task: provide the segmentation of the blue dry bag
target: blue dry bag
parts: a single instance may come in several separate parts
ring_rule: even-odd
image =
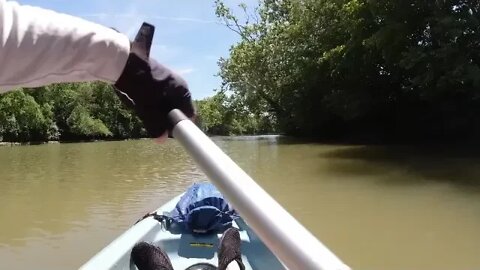
[[[188,189],[178,202],[174,210],[166,215],[170,218],[172,222],[177,224],[181,229],[195,233],[207,233],[222,232],[231,226],[234,219],[238,217],[238,215],[215,186],[209,183],[196,183],[189,187]]]

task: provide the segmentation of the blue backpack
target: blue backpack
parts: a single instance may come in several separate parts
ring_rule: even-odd
[[[189,187],[188,189],[178,202],[174,210],[173,210],[165,215],[170,218],[170,223],[174,223],[182,229],[189,232],[203,234],[207,233],[222,232],[232,226],[232,221],[239,217],[235,210],[230,205],[221,193],[212,183],[196,183]]]

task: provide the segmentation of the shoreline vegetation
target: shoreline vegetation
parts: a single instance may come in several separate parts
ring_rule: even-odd
[[[221,0],[215,0],[215,14],[228,28],[239,35],[239,42],[231,46],[229,56],[218,61],[221,86],[212,97],[194,101],[197,111],[196,124],[208,135],[238,135],[279,134],[321,142],[336,143],[390,144],[477,143],[480,133],[480,2],[472,0],[432,1],[408,0],[306,0],[302,1],[282,0],[265,0],[254,6],[229,7]],[[0,142],[79,141],[132,139],[146,137],[142,124],[136,116],[122,105],[110,85],[98,82],[57,84],[35,89],[22,89],[0,95]]]
[[[35,145],[56,144],[80,143],[104,142],[113,141],[119,141],[140,140],[146,140],[151,138],[136,138],[134,139],[100,139],[74,140],[64,141],[60,140],[44,141],[39,141],[17,142],[0,142],[0,147],[5,146],[22,146]]]
[[[132,111],[124,107],[111,86],[101,82],[92,82],[90,83],[77,83],[55,84],[34,89],[19,89],[4,93],[0,95],[0,145],[31,144],[40,144],[55,141],[64,142],[103,141],[149,138],[141,122]],[[269,133],[273,133],[273,127],[261,122],[257,116],[248,112],[244,108],[238,109],[224,94],[223,99],[219,99],[218,93],[215,97],[193,102],[197,110],[196,124],[208,135],[251,135]]]
[[[229,56],[219,60],[220,76],[223,82],[220,94],[228,93],[229,97],[252,113],[271,119],[278,131],[292,136],[316,138],[320,141],[363,141],[374,144],[385,142],[407,142],[420,143],[432,141],[445,142],[469,140],[478,141],[480,134],[480,2],[475,0],[430,1],[410,0],[306,0],[302,1],[284,0],[266,0],[257,5],[228,6],[227,1],[216,0],[216,14],[226,26],[239,35],[240,41],[231,47]]]
[[[58,144],[81,143],[107,142],[125,141],[138,140],[153,140],[152,138],[144,137],[142,138],[115,139],[96,139],[76,140],[72,140],[64,141],[66,140],[38,141],[16,142],[0,142],[0,147],[17,146],[39,145],[52,144]],[[223,138],[230,138],[241,139],[255,138],[255,140],[261,140],[270,139],[273,137],[283,137],[283,135],[275,134],[268,134],[246,135],[208,135],[209,137],[214,138],[218,137]]]

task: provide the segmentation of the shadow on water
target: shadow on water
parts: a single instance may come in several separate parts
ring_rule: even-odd
[[[386,184],[404,185],[419,184],[427,184],[430,182],[440,182],[450,184],[472,192],[480,192],[480,156],[480,147],[456,146],[442,145],[444,146],[340,146],[321,153],[320,157],[330,160],[328,169],[343,175],[351,175],[372,176],[373,179]],[[381,177],[374,177],[374,176],[384,175]]]

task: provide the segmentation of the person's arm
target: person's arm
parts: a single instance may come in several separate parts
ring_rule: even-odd
[[[112,84],[123,103],[136,112],[151,137],[165,136],[167,130],[172,128],[167,116],[172,109],[180,109],[188,117],[194,117],[194,110],[189,89],[185,81],[172,71],[150,58],[149,54],[155,26],[144,23],[132,44],[126,36],[112,29],[75,17],[35,7],[22,6],[17,3],[0,0],[0,92],[20,87],[35,87],[47,85],[52,83],[71,82],[104,81]]]
[[[119,78],[125,66],[130,50],[130,42],[127,36],[107,27],[78,18],[35,7],[19,5],[15,2],[0,0],[0,92],[19,87],[33,87],[45,85],[52,83],[69,82],[102,81],[113,83]]]

